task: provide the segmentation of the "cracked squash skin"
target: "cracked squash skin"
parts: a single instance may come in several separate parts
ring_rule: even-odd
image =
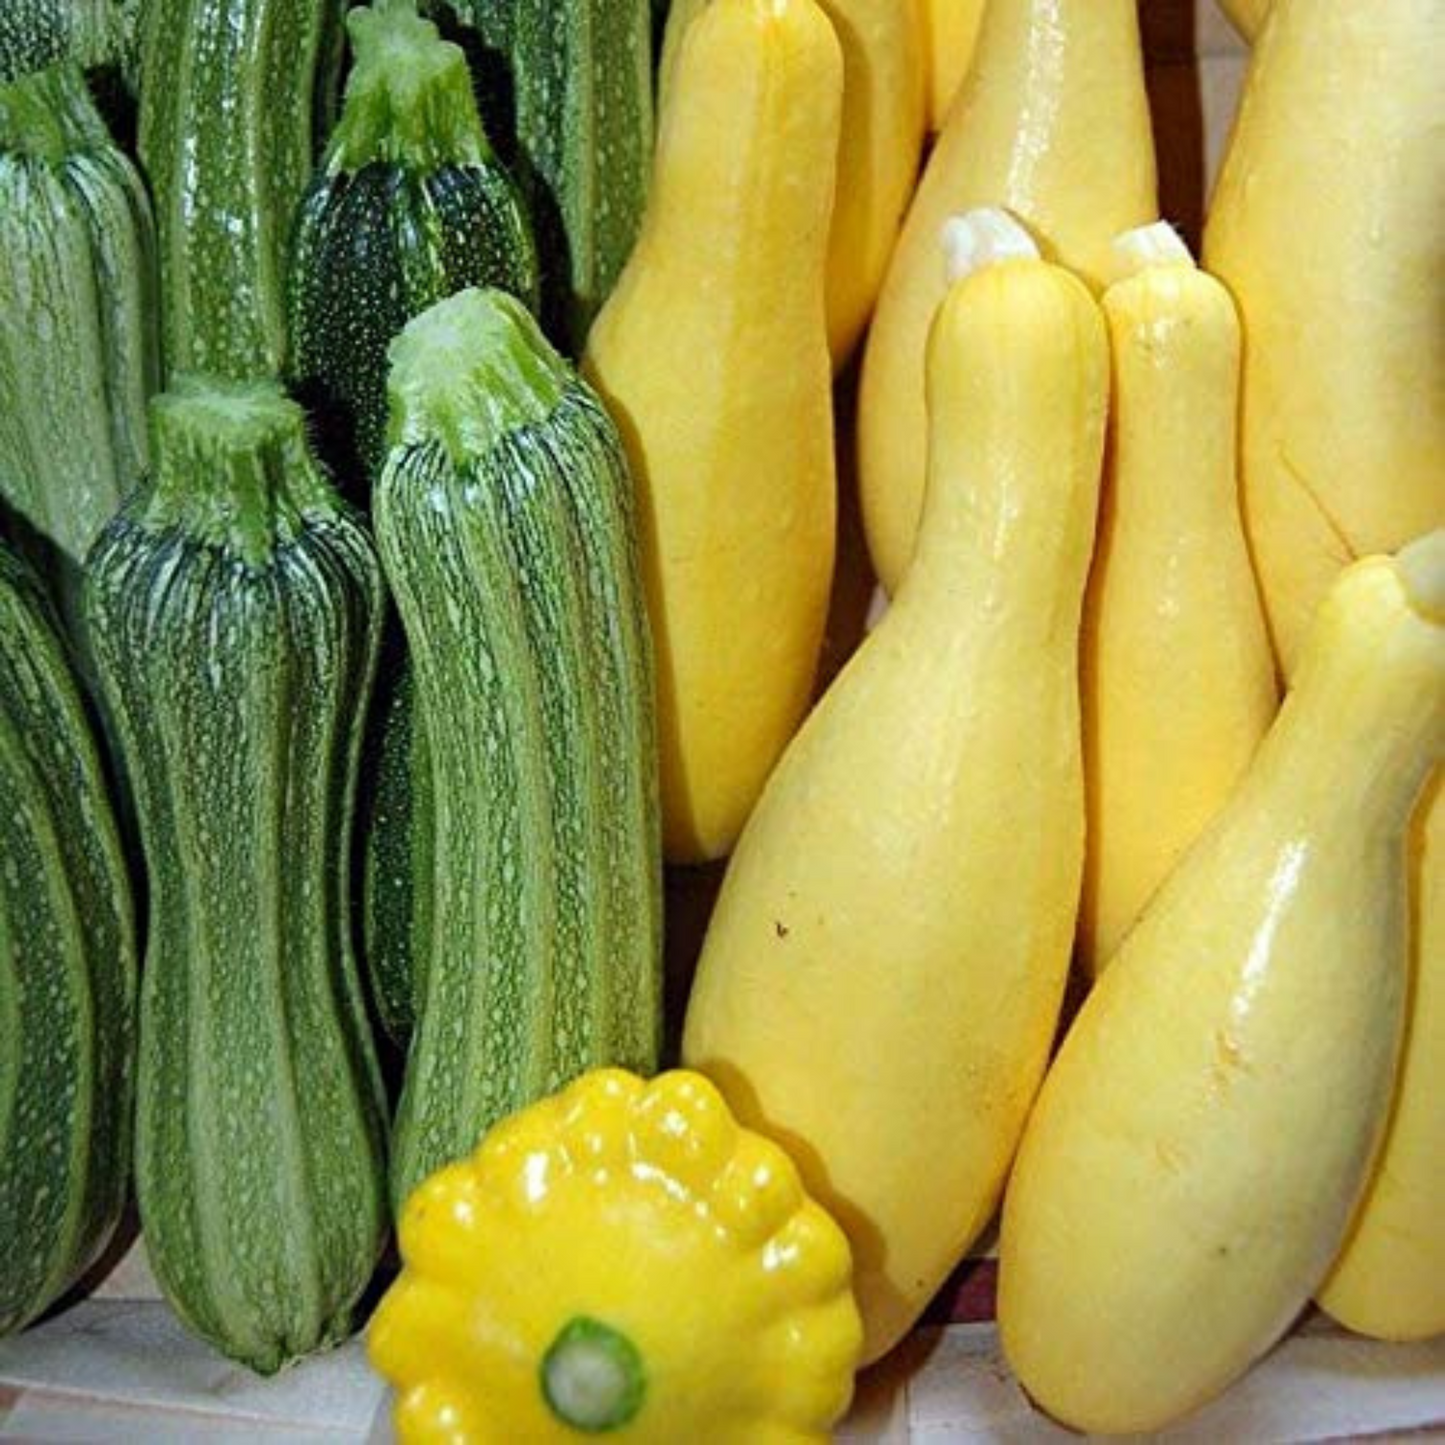
[[[1050,1413],[1075,1428],[1117,1434],[1162,1429],[1219,1394],[1287,1330],[1329,1267],[1362,1192],[1389,1107],[1404,1010],[1408,929],[1406,831],[1419,794],[1445,754],[1445,530],[1392,557],[1366,559],[1342,576],[1321,609],[1294,688],[1233,801],[1165,883],[1086,1002],[1045,1082],[1018,1156],[1003,1215],[999,1312],[1003,1349],[1024,1387]]]
[[[602,1434],[622,1445],[672,1445],[693,1436],[714,1445],[821,1445],[850,1402],[860,1337],[846,1238],[824,1211],[804,1194],[796,1169],[776,1145],[739,1127],[714,1086],[699,1075],[675,1070],[647,1083],[624,1070],[599,1070],[494,1128],[474,1155],[433,1175],[411,1196],[399,1222],[403,1272],[380,1306],[368,1333],[371,1361],[397,1388],[396,1426],[402,1442],[547,1445]]]
[[[1445,334],[1439,307],[1445,288],[1445,86],[1445,9],[1435,0],[1281,0],[1256,48],[1203,244],[1205,264],[1233,293],[1246,327],[1241,458],[1245,520],[1277,655],[1288,676],[1314,611],[1342,567],[1358,556],[1394,550],[1445,522]]]
[[[849,1232],[870,1362],[899,1341],[993,1214],[1054,1036],[1074,930],[1085,834],[1078,679],[1079,621],[1094,529],[1108,391],[1106,332],[1096,304],[1074,275],[1033,258],[998,262],[955,286],[938,314],[930,350],[931,485],[917,559],[891,609],[820,703],[779,765],[737,848],[712,920],[686,1020],[684,1060],[717,1080],[740,1118],[788,1147],[812,1192]]]

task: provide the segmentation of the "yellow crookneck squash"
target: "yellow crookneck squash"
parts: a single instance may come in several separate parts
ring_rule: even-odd
[[[1445,753],[1445,530],[1398,554],[1361,561],[1342,575],[1322,607],[1291,693],[1236,795],[1160,890],[1090,995],[1050,1071],[1019,1152],[1003,1215],[999,1315],[1004,1350],[1025,1389],[1054,1416],[1077,1429],[1114,1433],[1160,1430],[1220,1392],[1283,1334],[1329,1268],[1362,1192],[1390,1102],[1404,1010],[1408,927],[1406,833],[1418,796]]]
[[[1445,522],[1445,225],[1445,6],[1434,0],[1279,0],[1254,54],[1206,229],[1204,264],[1230,288],[1242,314],[1246,337],[1241,454],[1245,519],[1276,651],[1287,677],[1315,609],[1342,567],[1359,555],[1391,551]]]
[[[1236,445],[1241,327],[1227,291],[1197,267],[1174,231],[1162,222],[1118,238],[1120,279],[1105,292],[1102,304],[1111,335],[1114,376],[1110,456],[1084,622],[1083,697],[1089,828],[1078,952],[1091,974],[1102,969],[1157,886],[1228,798],[1273,720],[1278,704],[1273,661],[1240,518]]]
[[[1041,241],[1047,257],[1073,268],[1099,289],[1108,275],[1113,237],[1158,216],[1154,155],[1135,0],[1100,0],[1063,4],[1056,0],[991,0],[985,12],[973,65],[924,172],[888,271],[866,345],[859,403],[859,466],[863,514],[870,554],[885,589],[895,591],[910,561],[923,500],[928,430],[925,406],[925,350],[931,322],[947,286],[937,247],[947,217],[978,206],[1002,206],[1018,216]]]
[[[715,1088],[704,1078],[676,1070],[647,1083],[623,1070],[601,1070],[494,1128],[471,1158],[441,1170],[410,1196],[399,1223],[403,1270],[371,1321],[368,1343],[372,1362],[397,1388],[396,1424],[403,1445],[562,1445],[595,1434],[625,1445],[672,1445],[691,1438],[723,1445],[821,1445],[849,1404],[862,1328],[849,1288],[850,1252],[840,1228],[803,1192],[796,1169],[777,1146],[738,1127]]]
[[[1016,224],[997,212],[964,221],[955,236],[964,250],[997,247],[1003,258],[954,285],[940,311],[929,348],[930,488],[917,561],[894,603],[814,711],[774,774],[731,863],[704,946],[686,1021],[684,1058],[716,1080],[740,1118],[786,1146],[814,1194],[850,1234],[869,1361],[897,1343],[991,1217],[1053,1039],[1067,970],[1082,866],[1084,814],[1077,665],[1081,603],[1092,544],[1107,403],[1107,345],[1102,319],[1086,287],[1067,271],[1043,262]]]
[[[843,366],[854,350],[872,312],[916,180],[925,133],[926,91],[925,38],[918,0],[818,0],[833,25],[842,50],[844,69],[843,105],[835,204],[830,233],[827,285],[828,335],[835,371]],[[710,0],[676,0],[669,14],[661,68],[664,105],[672,94],[674,70],[685,30]]]
[[[928,126],[931,135],[943,130],[950,109],[971,66],[985,7],[985,0],[920,0],[924,14],[924,26],[927,46]]]
[[[1253,41],[1263,27],[1271,9],[1271,0],[1219,0],[1220,6],[1233,25],[1246,40]]]
[[[657,649],[665,849],[675,863],[726,855],[811,698],[833,571],[836,500],[829,359],[824,311],[824,275],[840,120],[843,63],[830,24],[814,0],[711,0],[683,38],[663,118],[650,207],[636,251],[591,334],[584,367],[619,423],[638,487],[644,572]]]

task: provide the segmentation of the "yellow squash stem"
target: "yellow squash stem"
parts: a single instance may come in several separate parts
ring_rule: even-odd
[[[813,0],[713,0],[686,33],[663,117],[650,207],[637,248],[591,335],[584,368],[618,419],[638,488],[645,577],[657,648],[665,848],[673,862],[714,858],[728,853],[763,784],[810,702],[833,570],[836,497],[824,279],[841,110],[842,64],[831,25]]]
[[[922,7],[927,46],[928,130],[935,135],[943,129],[951,106],[961,88],[973,60],[985,7],[985,0],[918,0]]]
[[[821,1445],[849,1405],[861,1331],[849,1284],[850,1256],[842,1231],[803,1191],[796,1169],[777,1146],[740,1128],[708,1080],[677,1070],[647,1083],[621,1070],[600,1070],[494,1128],[471,1158],[437,1172],[411,1195],[398,1233],[404,1268],[372,1319],[368,1343],[372,1362],[397,1387],[396,1425],[403,1445],[562,1445],[595,1434],[626,1445],[670,1445],[693,1438],[728,1445]]]
[[[1439,312],[1445,285],[1445,85],[1445,8],[1432,0],[1279,0],[1252,58],[1243,99],[1211,208],[1204,253],[1206,267],[1230,287],[1246,327],[1241,461],[1246,525],[1277,655],[1288,676],[1314,611],[1341,568],[1357,556],[1394,550],[1445,522],[1445,329]]]
[[[1198,269],[1172,229],[1162,223],[1127,233],[1116,244],[1124,276],[1106,291],[1102,304],[1111,333],[1114,377],[1110,456],[1084,624],[1083,690],[1089,829],[1078,951],[1091,974],[1102,968],[1161,881],[1228,798],[1278,709],[1274,665],[1240,519],[1236,448],[1241,330],[1233,304],[1222,285]]]
[[[882,584],[892,594],[909,564],[922,506],[926,464],[925,354],[929,328],[947,285],[938,257],[938,236],[946,217],[979,206],[1003,206],[1019,217],[1042,242],[1046,256],[1076,270],[1100,289],[1109,271],[1111,241],[1122,231],[1157,217],[1154,155],[1135,0],[1099,0],[1061,4],[1059,0],[991,0],[985,11],[974,63],[923,174],[888,271],[867,342],[859,403],[859,464],[863,515],[869,550]]]
[[[843,105],[835,203],[830,233],[827,286],[828,335],[835,371],[849,359],[870,317],[916,180],[925,131],[925,37],[917,0],[820,0],[840,42],[844,65]],[[709,0],[676,0],[669,13],[661,69],[664,100],[670,96],[683,34]]]
[[[731,863],[704,948],[686,1021],[684,1057],[716,1080],[741,1118],[788,1147],[811,1190],[849,1232],[869,1361],[897,1343],[992,1216],[1054,1033],[1070,954],[1082,861],[1084,820],[1077,663],[1082,596],[1093,539],[1107,401],[1107,341],[1096,303],[1075,276],[1044,262],[1011,221],[967,222],[955,249],[1001,258],[953,286],[937,318],[930,348],[931,481],[918,561],[895,602],[820,703],[779,765]]]
[[[1055,1417],[1078,1429],[1118,1433],[1160,1430],[1225,1389],[1286,1331],[1327,1270],[1348,1228],[1389,1109],[1404,1011],[1408,933],[1406,832],[1420,792],[1445,753],[1445,531],[1401,554],[1358,562],[1341,577],[1321,609],[1292,692],[1234,798],[1159,891],[1086,1001],[1039,1095],[1011,1181],[1003,1217],[999,1314],[1004,1349],[1023,1386]]]

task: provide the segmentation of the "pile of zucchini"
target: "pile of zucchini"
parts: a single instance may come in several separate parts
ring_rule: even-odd
[[[637,234],[652,150],[654,17],[649,0],[456,0],[423,17],[412,0],[380,0],[345,17],[335,0],[19,0],[0,15],[0,905],[0,1334],[24,1327],[60,1299],[111,1240],[132,1184],[155,1275],[182,1319],[225,1353],[263,1373],[348,1336],[401,1198],[434,1168],[469,1151],[492,1123],[594,1066],[655,1067],[661,1032],[661,874],[653,670],[627,461],[614,421],[571,365]]]

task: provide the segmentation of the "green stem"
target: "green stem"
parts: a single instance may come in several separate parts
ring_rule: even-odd
[[[329,173],[354,172],[373,162],[389,162],[427,173],[447,165],[481,165],[493,155],[478,113],[465,54],[458,46],[442,40],[435,25],[418,17],[412,0],[380,0],[370,9],[352,9],[347,20],[355,62],[347,85],[342,114],[328,148],[326,168]]]
[[[0,152],[31,157],[56,166],[69,155],[111,145],[109,134],[91,96],[80,66],[67,62],[23,77],[0,86]]]
[[[626,1335],[596,1320],[581,1315],[568,1322],[557,1335],[543,1359],[540,1372],[541,1389],[549,1409],[561,1422],[584,1433],[605,1433],[631,1422],[642,1407],[647,1390],[642,1355]]]

